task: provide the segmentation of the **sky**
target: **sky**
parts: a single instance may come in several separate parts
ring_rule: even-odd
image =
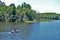
[[[60,13],[60,0],[1,0],[3,3],[4,1],[6,5],[10,5],[11,3],[15,3],[16,7],[17,5],[21,5],[23,2],[27,2],[26,3],[31,5],[32,9],[36,10],[36,11],[41,13],[46,12],[51,12]]]

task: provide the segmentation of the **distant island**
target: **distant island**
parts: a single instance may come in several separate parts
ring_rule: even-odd
[[[19,5],[16,7],[14,3],[10,4],[9,6],[5,5],[5,3],[0,1],[0,22],[20,22],[25,23],[23,22],[28,23],[36,22],[47,21],[56,20],[60,20],[60,14],[54,13],[55,12],[50,12],[40,13],[35,10],[33,10],[31,6],[29,6],[31,5],[24,2],[20,5]]]

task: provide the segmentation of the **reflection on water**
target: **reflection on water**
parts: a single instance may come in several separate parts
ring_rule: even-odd
[[[0,23],[0,40],[36,40],[39,39],[36,37],[39,36],[37,35],[39,31],[38,32],[39,29],[36,24],[32,23],[34,24],[26,24],[14,23],[2,23],[4,22]],[[14,29],[20,30],[19,33],[11,33],[11,30]],[[37,38],[37,39],[34,39],[36,38]],[[35,28],[35,29],[34,30],[34,28]],[[35,33],[36,33],[36,34],[35,35]],[[32,38],[31,39],[31,37],[32,37]]]

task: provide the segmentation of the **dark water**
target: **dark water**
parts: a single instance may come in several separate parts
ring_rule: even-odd
[[[40,40],[60,40],[60,20],[56,20],[52,22],[41,22],[40,25]]]
[[[0,40],[40,40],[40,36],[41,38],[40,34],[41,36],[40,31],[40,23],[38,21],[37,23],[27,24],[14,23],[0,23]],[[19,33],[13,33],[9,32],[13,29],[17,29],[20,30]]]

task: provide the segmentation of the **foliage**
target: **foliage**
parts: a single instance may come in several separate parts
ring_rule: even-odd
[[[35,17],[36,13],[37,14],[35,10],[32,10],[30,4],[26,4],[24,1],[21,6],[19,4],[16,8],[15,4],[11,3],[13,4],[10,4],[10,6],[5,6],[7,5],[1,6],[0,7],[0,21],[11,22],[18,22],[31,21],[35,21],[32,19],[36,19],[37,20]],[[4,2],[4,4],[5,4],[5,3]]]
[[[20,22],[31,21],[35,21],[33,20],[38,21],[42,20],[40,21],[45,20],[60,20],[60,14],[57,14],[53,12],[49,12],[41,13],[36,12],[36,10],[32,10],[31,6],[29,5],[31,4],[28,4],[24,2],[23,1],[22,5],[18,5],[16,8],[15,4],[11,3],[13,4],[10,4],[10,6],[6,6],[4,2],[4,5],[2,6],[1,4],[0,9],[0,21],[3,22],[3,21],[6,22]]]
[[[45,13],[40,13],[40,19],[49,20],[60,20],[60,14],[57,14],[52,12],[49,12]]]

